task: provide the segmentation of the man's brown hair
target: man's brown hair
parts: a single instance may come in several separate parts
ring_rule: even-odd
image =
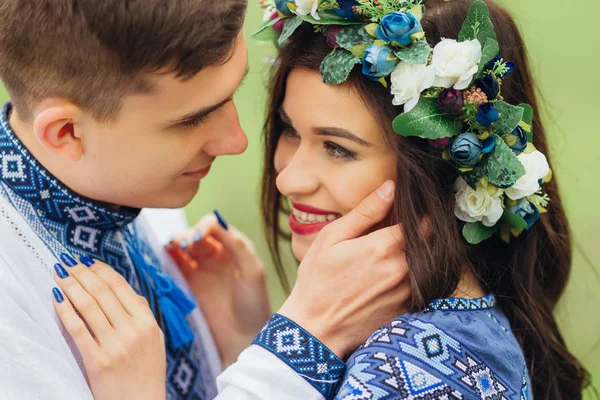
[[[17,110],[25,120],[31,119],[31,111],[37,102],[49,97],[64,98],[91,112],[100,120],[108,120],[115,116],[120,108],[120,97],[127,94],[149,91],[151,87],[141,76],[141,72],[160,72],[173,73],[182,79],[190,78],[207,66],[221,64],[228,60],[243,24],[247,0],[0,0],[0,76]]]

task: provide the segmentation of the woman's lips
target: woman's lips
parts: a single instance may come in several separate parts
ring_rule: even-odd
[[[292,232],[298,235],[305,236],[312,235],[318,232],[330,223],[339,218],[341,214],[331,211],[320,209],[307,205],[292,202],[293,211],[290,215],[289,222]]]

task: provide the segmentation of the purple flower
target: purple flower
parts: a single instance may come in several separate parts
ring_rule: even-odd
[[[374,81],[378,81],[382,77],[389,75],[394,69],[397,63],[396,59],[389,59],[391,52],[390,47],[373,44],[366,48],[363,58],[362,65],[362,73]]]
[[[445,148],[449,146],[450,138],[448,137],[446,138],[442,138],[433,140],[429,140],[430,145],[435,148],[439,149],[441,148]]]
[[[422,31],[421,22],[411,13],[393,12],[385,15],[382,19],[381,24],[377,27],[376,31],[378,38],[387,42],[395,42],[399,43],[403,46],[407,46],[413,42],[412,35]]]
[[[450,88],[448,89],[444,89],[440,94],[438,98],[438,104],[442,112],[449,114],[458,114],[464,106],[464,99],[462,91]]]
[[[499,81],[492,76],[488,74],[483,78],[477,79],[474,81],[475,87],[481,89],[486,95],[489,101],[495,100],[500,92]]]
[[[453,142],[450,148],[450,157],[459,167],[468,167],[473,166],[479,162],[483,147],[482,144],[475,134],[468,132],[459,135]]]
[[[278,34],[281,34],[285,25],[286,20],[285,19],[281,19],[272,26],[273,30]],[[272,20],[279,18],[279,14],[276,12],[269,18]]]
[[[476,120],[478,124],[486,128],[490,128],[492,124],[498,120],[499,114],[495,106],[491,103],[485,103],[479,107],[476,117]]]
[[[327,35],[326,36],[327,40],[327,44],[332,48],[334,48],[339,45],[338,44],[337,42],[336,35],[342,30],[342,26],[335,25],[330,27],[327,31]]]
[[[334,9],[333,11],[339,16],[343,18],[351,20],[355,19],[356,15],[355,15],[353,7],[359,4],[354,0],[337,0],[340,9]]]

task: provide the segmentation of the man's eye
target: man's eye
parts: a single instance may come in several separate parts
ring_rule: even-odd
[[[205,115],[204,115],[181,123],[182,126],[186,128],[190,128],[197,127],[206,122],[209,118],[211,114],[210,113]]]

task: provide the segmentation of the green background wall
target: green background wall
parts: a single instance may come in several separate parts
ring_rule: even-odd
[[[542,111],[553,151],[554,164],[568,212],[575,239],[575,258],[572,277],[558,312],[560,324],[569,346],[590,370],[596,386],[600,386],[600,213],[597,207],[600,191],[598,183],[600,138],[596,120],[599,114],[600,79],[598,73],[600,58],[600,38],[596,16],[600,14],[600,2],[593,0],[562,1],[556,0],[498,0],[509,9],[519,23],[526,41],[542,99]],[[270,271],[269,282],[274,308],[278,307],[285,298],[277,281],[262,235],[262,228],[259,213],[259,180],[262,156],[260,139],[265,97],[265,87],[268,68],[264,60],[274,54],[271,47],[249,40],[250,75],[236,98],[242,123],[249,137],[249,148],[243,156],[219,158],[210,175],[203,183],[199,194],[186,210],[192,223],[214,208],[218,208],[230,222],[247,234],[257,245],[258,251]],[[251,0],[245,32],[249,36],[261,22],[262,10]],[[290,257],[289,270],[293,272],[295,266]],[[1,90],[0,97],[4,100],[7,96]]]

